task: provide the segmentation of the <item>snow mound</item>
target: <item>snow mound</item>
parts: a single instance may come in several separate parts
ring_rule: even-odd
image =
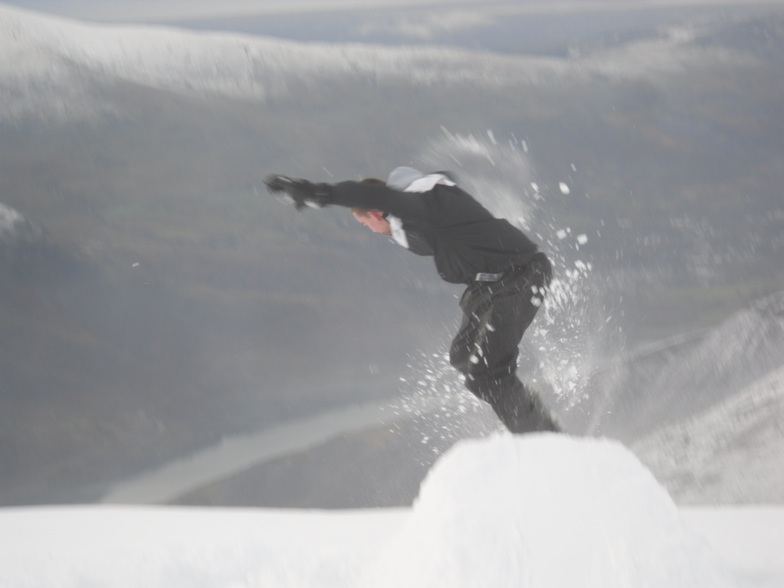
[[[509,435],[458,444],[435,465],[425,482],[409,521],[383,551],[371,571],[368,586],[432,586],[553,587],[574,586],[629,587],[662,586],[687,588],[733,586],[730,577],[706,545],[686,526],[673,501],[634,456],[618,443],[604,440],[580,440],[554,435],[515,437]]]

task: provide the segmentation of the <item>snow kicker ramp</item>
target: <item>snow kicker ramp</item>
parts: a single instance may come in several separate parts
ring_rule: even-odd
[[[636,458],[618,443],[601,440],[577,440],[563,436],[545,435],[522,438],[507,436],[461,444],[437,463],[426,479],[410,519],[383,552],[367,582],[373,586],[552,587],[716,587],[734,585],[706,545],[684,523],[674,502]]]
[[[544,434],[518,437],[502,434],[485,439],[460,442],[433,467],[413,508],[382,511],[294,511],[108,507],[13,509],[0,512],[0,586],[18,588],[47,586],[179,588],[212,587],[419,587],[482,588],[644,587],[691,588],[745,585],[686,523],[672,500],[631,453],[616,442]]]

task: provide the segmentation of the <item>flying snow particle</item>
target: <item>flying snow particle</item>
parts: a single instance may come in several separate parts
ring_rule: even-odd
[[[583,245],[588,242],[588,238],[586,234],[582,234],[578,236],[577,235],[577,240],[578,244]]]
[[[569,186],[565,183],[564,182],[560,182],[559,184],[559,188],[562,194],[566,195],[570,194],[570,190]]]

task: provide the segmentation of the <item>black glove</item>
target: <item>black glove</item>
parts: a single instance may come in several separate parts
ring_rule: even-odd
[[[268,190],[272,193],[285,192],[287,196],[291,199],[296,209],[300,210],[307,206],[320,208],[330,203],[331,193],[328,184],[315,184],[303,179],[296,179],[280,175],[269,175],[263,180]]]

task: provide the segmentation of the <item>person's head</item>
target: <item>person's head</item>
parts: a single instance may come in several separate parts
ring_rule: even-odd
[[[375,233],[379,233],[387,235],[391,235],[391,228],[389,223],[386,218],[386,214],[378,210],[370,210],[359,208],[353,208],[352,213],[355,219]]]

